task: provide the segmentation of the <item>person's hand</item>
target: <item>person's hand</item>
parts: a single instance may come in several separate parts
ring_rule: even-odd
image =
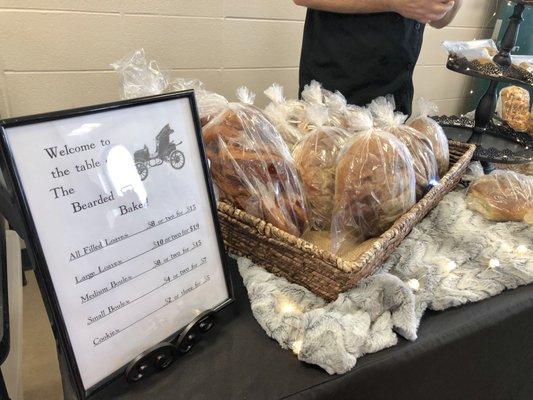
[[[407,18],[413,19],[423,23],[428,23],[440,20],[454,7],[454,0],[390,0],[391,6],[391,11],[395,12]]]

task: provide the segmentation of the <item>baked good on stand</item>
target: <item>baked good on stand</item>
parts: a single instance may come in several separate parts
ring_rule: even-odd
[[[484,218],[494,221],[521,221],[529,223],[533,223],[533,177],[510,171],[496,170],[491,173],[475,180],[471,183],[467,192],[466,200],[468,208],[481,214]]]
[[[340,149],[349,136],[347,132],[341,128],[328,126],[324,126],[329,117],[327,107],[317,104],[309,106],[307,113],[307,118],[316,128],[297,143],[293,151],[293,156],[303,187],[307,203],[308,216],[310,228],[317,231],[330,229],[335,187],[335,170]]]
[[[372,101],[369,107],[374,118],[374,125],[392,134],[406,145],[412,157],[416,180],[416,193],[417,199],[422,198],[431,187],[438,182],[439,178],[437,162],[431,142],[427,137],[415,129],[403,124],[408,117],[398,112],[395,113],[395,105],[394,98],[390,95],[386,97],[380,97]]]
[[[291,234],[300,236],[306,228],[307,222],[304,196],[294,162],[287,146],[277,131],[260,110],[251,104],[253,98],[248,90],[240,88],[238,94],[241,103],[229,103],[228,109],[210,122],[202,131],[207,155],[210,161],[210,168],[213,180],[219,190],[221,198]]]
[[[530,116],[530,98],[529,93],[526,89],[516,86],[509,86],[501,90],[500,94],[501,108],[501,116],[514,130],[523,132],[528,131],[528,128]]]
[[[435,103],[429,101],[422,98],[418,98],[417,103],[419,112],[418,116],[413,119],[411,119],[408,125],[423,134],[424,137],[428,138],[431,142],[434,154],[437,162],[439,177],[443,177],[448,172],[449,166],[449,147],[447,138],[442,127],[434,120],[429,116],[438,114],[438,109]]]
[[[396,220],[415,204],[415,175],[413,167],[413,160],[407,147],[398,139],[388,132],[372,127],[372,119],[369,112],[367,116],[369,128],[366,132],[358,132],[346,144],[342,150],[336,169],[334,206],[332,222],[332,251],[341,255],[352,250],[346,244],[361,243],[367,239],[378,236],[392,226]]]

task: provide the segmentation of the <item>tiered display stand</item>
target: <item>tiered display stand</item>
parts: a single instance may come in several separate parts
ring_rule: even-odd
[[[533,88],[533,77],[526,74],[520,74],[517,67],[512,64],[510,55],[515,46],[525,6],[533,5],[531,0],[517,0],[508,27],[503,37],[499,51],[493,58],[494,64],[478,69],[470,68],[460,59],[450,55],[447,64],[447,68],[456,72],[490,81],[489,87],[480,100],[475,112],[475,121],[462,116],[443,116],[434,118],[443,126],[449,139],[472,143],[477,146],[473,159],[481,161],[486,173],[494,169],[493,163],[523,164],[533,161],[533,137],[527,133],[514,131],[507,123],[495,117],[497,101],[498,82],[522,86],[528,88]]]

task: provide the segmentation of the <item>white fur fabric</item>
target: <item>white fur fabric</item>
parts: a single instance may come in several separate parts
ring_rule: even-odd
[[[353,289],[340,295],[337,300],[329,304],[306,289],[275,276],[243,257],[238,259],[239,270],[247,288],[253,314],[264,330],[284,348],[293,350],[300,360],[318,365],[331,374],[342,374],[354,367],[359,356],[396,345],[398,334],[410,340],[415,340],[420,319],[426,309],[440,310],[497,295],[504,290],[533,282],[533,226],[515,222],[501,223],[490,222],[466,208],[464,190],[449,193],[441,202],[409,235],[389,258],[379,273],[366,279]]]

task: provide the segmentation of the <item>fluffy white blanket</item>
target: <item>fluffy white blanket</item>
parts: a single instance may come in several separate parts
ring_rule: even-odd
[[[463,190],[450,193],[441,202],[422,222],[418,224],[387,261],[379,273],[363,281],[351,291],[341,294],[336,301],[328,304],[304,288],[277,277],[245,258],[238,258],[239,269],[248,292],[254,316],[264,330],[284,348],[293,350],[300,360],[318,365],[331,374],[340,374],[352,369],[361,355],[378,351],[397,344],[397,334],[415,341],[420,320],[426,309],[441,310],[470,302],[475,302],[533,281],[533,226],[520,223],[492,223],[466,208]]]

